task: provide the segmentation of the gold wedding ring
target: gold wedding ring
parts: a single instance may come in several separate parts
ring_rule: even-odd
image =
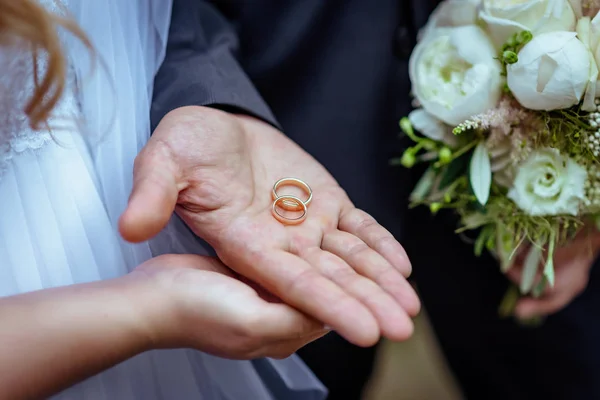
[[[290,211],[301,211],[308,206],[312,200],[312,190],[308,184],[301,180],[297,178],[283,178],[277,181],[274,185],[272,191],[272,197],[275,202],[280,196],[277,192],[280,187],[285,186],[293,186],[297,187],[301,189],[308,195],[307,199],[303,201],[301,199],[300,201],[303,205],[289,199],[284,200],[279,206],[284,209]],[[298,200],[300,199],[296,197]]]
[[[280,222],[286,225],[296,225],[301,223],[306,219],[309,205],[312,200],[312,190],[309,185],[300,179],[287,177],[289,178],[282,178],[275,183],[272,190],[272,200],[273,198],[272,210],[273,216]],[[305,201],[296,196],[290,195],[282,195],[278,194],[278,189],[283,186],[294,186],[300,188],[308,195]],[[288,217],[278,211],[280,210],[301,212],[300,216],[293,218]]]
[[[296,225],[302,223],[306,219],[307,213],[307,208],[306,203],[297,197],[289,195],[283,195],[278,197],[273,201],[272,208],[272,212],[275,218],[280,222],[286,225]],[[286,203],[293,204],[300,208],[301,212],[302,212],[300,216],[294,218],[290,218],[283,215],[278,211],[278,208],[287,209],[282,206]]]

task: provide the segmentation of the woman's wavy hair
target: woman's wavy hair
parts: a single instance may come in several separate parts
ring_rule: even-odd
[[[82,41],[84,45],[91,50],[91,43],[83,31],[74,20],[66,17],[48,12],[37,0],[0,0],[0,46],[16,44],[27,46],[31,53],[33,59],[35,88],[24,109],[32,129],[38,129],[46,123],[50,114],[60,99],[66,84],[67,59],[64,52],[59,34],[60,29],[65,29]],[[47,67],[41,77],[37,67],[37,59],[41,56],[46,57]]]

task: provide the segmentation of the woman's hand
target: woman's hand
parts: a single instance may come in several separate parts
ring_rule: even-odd
[[[524,297],[518,301],[515,311],[516,316],[522,319],[545,316],[558,312],[569,304],[579,295],[583,292],[588,285],[590,270],[596,258],[600,252],[600,235],[594,228],[584,228],[573,241],[566,246],[556,249],[554,256],[555,282],[554,287],[547,287],[540,297]],[[523,270],[522,256],[506,275],[518,285],[521,281]],[[538,273],[536,281],[540,281],[542,275]]]
[[[259,288],[255,289],[235,278],[232,272],[215,258],[186,255],[165,255],[153,259],[143,264],[133,271],[130,277],[143,281],[142,290],[136,301],[146,317],[149,335],[154,347],[191,347],[221,357],[237,359],[250,359],[262,357],[283,358],[288,357],[301,347],[327,333],[323,325],[281,302],[269,302],[267,293],[261,293]]]
[[[267,356],[279,358],[288,356],[302,346],[326,333],[322,325],[284,304],[271,303],[262,299],[257,291],[233,277],[224,266],[214,259],[196,256],[168,255],[148,261],[126,276],[116,279],[43,290],[0,299],[0,399],[29,399],[46,398],[62,390],[140,353],[155,348],[190,347],[224,357],[242,359]]]

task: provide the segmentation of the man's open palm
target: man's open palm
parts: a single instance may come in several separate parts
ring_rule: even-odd
[[[257,283],[287,303],[330,326],[356,345],[373,345],[382,335],[394,340],[403,340],[411,335],[413,326],[410,317],[417,314],[420,306],[417,296],[405,278],[410,274],[410,262],[400,244],[368,214],[355,208],[344,192],[325,168],[277,130],[264,122],[249,117],[235,116],[205,107],[186,107],[174,111],[165,117],[136,161],[134,175],[134,187],[128,207],[121,219],[120,229],[125,239],[137,242],[152,238],[166,225],[175,210],[196,234],[212,245],[221,260],[232,269]],[[271,190],[275,182],[284,177],[300,178],[311,186],[313,195],[306,220],[300,225],[285,225],[273,218]],[[281,192],[303,196],[302,192],[282,187]]]

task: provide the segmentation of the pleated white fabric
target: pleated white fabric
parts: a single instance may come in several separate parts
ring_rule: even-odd
[[[0,49],[0,210],[0,297],[41,289],[121,276],[153,255],[166,252],[207,254],[197,240],[181,222],[175,219],[159,237],[149,243],[134,245],[121,241],[116,229],[118,217],[125,207],[132,184],[133,160],[150,136],[149,117],[153,78],[163,58],[170,19],[170,0],[72,0],[58,4],[51,0],[39,0],[53,12],[69,12],[88,34],[97,53],[96,65],[80,42],[65,34],[65,45],[71,62],[70,84],[50,122],[52,132],[33,132],[28,126],[22,108],[33,87],[33,66],[30,56],[17,46]],[[146,352],[53,397],[59,400],[83,399],[96,400],[177,400],[181,399],[232,400],[250,399],[319,400],[325,398],[325,389],[297,357],[281,360],[231,361],[194,351],[181,349]],[[37,67],[44,70],[44,59]]]

